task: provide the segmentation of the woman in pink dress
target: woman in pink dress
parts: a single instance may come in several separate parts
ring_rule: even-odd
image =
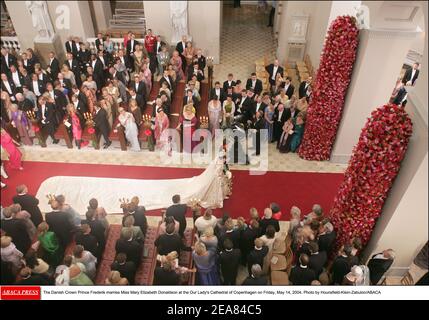
[[[156,146],[158,149],[162,149],[167,142],[168,137],[165,137],[161,138],[163,131],[169,128],[169,120],[163,109],[164,108],[158,108],[155,123],[154,134],[156,141]]]
[[[23,170],[21,159],[22,155],[20,151],[17,147],[19,143],[13,139],[11,137],[2,127],[1,130],[1,145],[6,152],[7,152],[9,156],[9,160],[8,164],[11,169]]]
[[[182,60],[180,56],[179,57],[179,53],[176,49],[173,53],[171,60],[170,58],[170,63],[173,67],[173,69],[176,73],[177,80],[179,81],[183,79],[184,79],[184,74],[182,68]]]
[[[82,115],[79,114],[76,110],[74,105],[70,103],[67,107],[68,115],[68,119],[64,122],[72,125],[68,127],[71,132],[77,146],[80,150],[81,146],[85,146],[89,143],[87,142],[83,142],[82,137],[82,133],[83,127],[81,123],[83,123]]]
[[[193,104],[189,104],[184,106],[183,114],[179,117],[179,124],[176,129],[182,131],[183,152],[191,153],[194,148],[200,141],[192,141],[193,134],[197,128],[198,124],[198,120],[195,116],[195,111],[192,105]]]

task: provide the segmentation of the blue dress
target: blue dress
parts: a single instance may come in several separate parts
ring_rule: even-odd
[[[208,254],[205,256],[200,256],[193,252],[192,254],[196,269],[197,269],[196,278],[196,285],[220,285],[220,279],[219,274],[218,267],[216,263],[216,253],[211,250],[207,250]]]
[[[273,124],[266,121],[265,123],[265,127],[268,131],[268,141],[271,142],[273,137]],[[271,111],[268,106],[267,106],[264,111],[265,114],[271,122],[274,114],[275,109]]]

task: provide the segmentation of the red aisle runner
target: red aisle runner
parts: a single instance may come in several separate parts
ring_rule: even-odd
[[[292,205],[298,206],[304,214],[308,213],[314,203],[320,203],[327,213],[332,205],[339,186],[343,178],[343,174],[335,173],[278,172],[269,172],[264,175],[251,176],[248,171],[235,170],[233,174],[234,178],[232,197],[224,202],[224,210],[217,210],[216,214],[219,218],[222,212],[227,212],[234,218],[241,216],[248,217],[250,207],[255,206],[261,214],[264,208],[271,202],[279,203],[284,214],[281,220],[290,220],[289,210]],[[82,176],[143,179],[171,179],[192,177],[201,173],[203,169],[191,169],[160,167],[145,167],[118,165],[106,165],[36,162],[24,162],[24,171],[9,170],[9,179],[2,179],[8,186],[1,190],[1,206],[6,206],[12,204],[12,198],[15,194],[15,187],[19,184],[23,183],[27,185],[31,194],[36,194],[41,183],[46,179],[53,176]],[[159,211],[153,211],[153,215],[159,215]],[[144,205],[144,199],[141,199],[142,205]],[[47,199],[38,199],[43,202]],[[120,211],[118,202],[118,213]]]

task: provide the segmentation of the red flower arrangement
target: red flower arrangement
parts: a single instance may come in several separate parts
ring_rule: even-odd
[[[405,155],[409,140],[412,134],[412,122],[404,109],[392,104],[381,106],[373,112],[362,130],[359,140],[353,151],[343,182],[340,187],[330,213],[334,227],[337,232],[336,249],[358,237],[364,246],[368,243],[377,220],[381,214],[383,206],[393,182],[399,171],[401,162]]]
[[[38,126],[33,125],[33,129],[35,133],[36,133],[40,131],[40,127]]]
[[[89,127],[91,128],[88,128],[88,133],[90,134],[94,134],[95,133],[95,129],[93,127]]]
[[[320,64],[316,77],[312,92],[312,97],[308,107],[307,117],[303,139],[299,151],[299,156],[304,159],[309,160],[329,160],[332,148],[336,135],[341,116],[346,94],[350,81],[358,47],[358,36],[359,32],[355,18],[348,16],[340,16],[333,21],[328,31],[321,57]]]
[[[144,132],[147,137],[148,135],[148,137],[152,135],[152,131],[150,129],[146,129]]]

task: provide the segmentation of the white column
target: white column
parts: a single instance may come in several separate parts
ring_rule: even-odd
[[[143,1],[146,23],[146,29],[152,29],[154,34],[161,35],[163,39],[166,43],[170,43],[172,35],[172,30],[170,16],[170,6],[169,1]]]
[[[25,51],[25,49],[29,48],[33,48],[34,44],[34,39],[37,35],[37,30],[32,27],[32,19],[30,14],[27,9],[24,1],[5,1],[6,6],[9,14],[11,18],[13,25],[21,46],[21,51]]]
[[[112,10],[111,8],[110,1],[91,1],[92,6],[93,6],[96,23],[98,30],[98,31],[105,32],[109,27],[109,20],[112,19]]]
[[[342,119],[338,131],[331,157],[331,162],[342,163],[347,163],[351,155],[353,147],[357,142],[362,128],[373,110],[378,107],[388,102],[403,63],[409,48],[412,42],[418,34],[418,32],[412,31],[401,31],[377,29],[370,30],[361,30],[360,35],[358,54],[354,65],[352,78],[344,106]]]
[[[213,56],[215,65],[219,63],[220,53],[220,41],[221,27],[220,23],[221,19],[221,11],[222,1],[188,1],[188,20],[189,32],[192,37],[192,40],[195,46],[202,49],[205,56]]]
[[[75,36],[80,37],[84,42],[87,39],[95,36],[93,23],[88,2],[89,1],[47,1],[50,15],[56,32],[60,38],[63,46],[69,36]],[[64,5],[70,14],[69,25],[64,27],[59,27],[61,24],[60,12],[64,9]]]
[[[428,159],[427,152],[425,157],[418,168],[406,191],[402,194],[399,202],[391,217],[385,217],[383,213],[377,224],[371,239],[365,251],[365,259],[369,258],[374,254],[390,248],[396,251],[396,259],[388,275],[395,276],[403,276],[412,262],[417,253],[428,240],[428,215],[427,211],[428,205]],[[400,181],[394,181],[396,185]]]

